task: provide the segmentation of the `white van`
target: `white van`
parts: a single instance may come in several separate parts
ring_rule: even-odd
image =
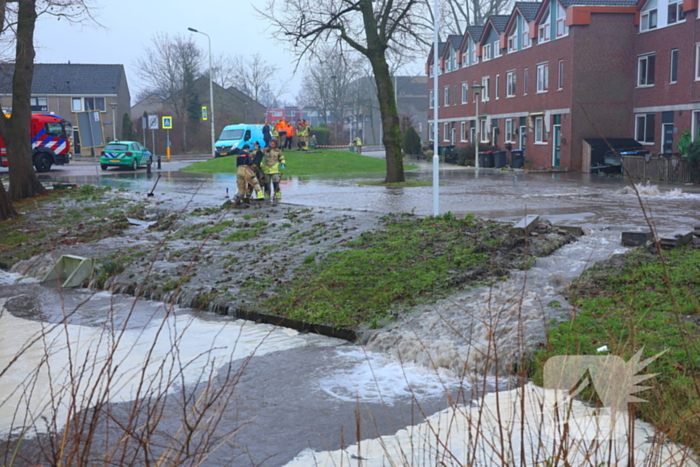
[[[264,125],[260,124],[238,124],[225,126],[215,144],[215,156],[218,157],[230,155],[237,155],[245,144],[248,144],[252,151],[254,142],[258,142],[261,148],[265,146],[262,129]]]

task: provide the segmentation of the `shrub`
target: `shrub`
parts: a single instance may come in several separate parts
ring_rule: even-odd
[[[421,146],[421,141],[420,137],[416,131],[412,126],[409,126],[404,134],[403,141],[403,148],[405,153],[412,155],[417,155],[422,153]]]
[[[686,130],[681,135],[678,141],[677,145],[679,153],[684,156],[688,155],[690,145],[692,142],[692,138],[690,132]]]
[[[315,135],[317,140],[317,145],[330,145],[331,135],[331,130],[324,126],[317,127],[310,127],[310,135]]]

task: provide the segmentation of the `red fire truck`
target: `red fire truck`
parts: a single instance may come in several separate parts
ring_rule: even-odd
[[[63,165],[70,162],[70,155],[71,145],[69,135],[72,127],[71,123],[57,115],[39,114],[32,114],[31,121],[31,136],[33,164],[37,172],[45,172],[49,171],[52,165]],[[4,142],[0,137],[0,165],[4,167],[8,167],[7,154],[7,150]]]

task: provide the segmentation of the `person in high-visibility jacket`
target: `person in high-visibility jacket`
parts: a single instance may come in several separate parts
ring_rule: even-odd
[[[265,184],[273,183],[273,188],[274,194],[271,195],[275,198],[280,199],[282,195],[279,183],[281,179],[281,170],[285,169],[286,165],[285,159],[282,150],[278,148],[278,143],[276,139],[272,139],[269,146],[263,150],[263,158],[261,168],[265,178]]]
[[[287,128],[287,122],[283,119],[277,122],[276,126],[278,133],[278,140],[283,147],[284,145],[286,140]]]
[[[298,149],[302,150],[306,150],[308,145],[309,128],[308,123],[304,120],[300,120],[297,125]]]
[[[283,143],[283,148],[292,149],[293,139],[295,135],[295,129],[293,125],[289,124],[287,124],[286,140],[284,144]]]
[[[251,185],[257,194],[257,198],[260,199],[264,197],[264,195],[254,171],[254,164],[253,159],[249,152],[250,146],[247,144],[243,146],[242,151],[238,154],[236,159],[237,171],[237,185],[238,191],[236,197],[236,201],[239,202],[245,197],[250,185]]]

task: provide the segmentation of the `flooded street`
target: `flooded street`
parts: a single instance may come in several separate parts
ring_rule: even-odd
[[[619,241],[623,230],[648,230],[637,198],[621,178],[579,174],[538,174],[469,170],[447,165],[441,172],[440,211],[462,216],[468,213],[511,222],[535,213],[557,225],[584,227],[586,235],[493,287],[460,292],[368,337],[365,347],[325,337],[183,309],[126,296],[86,290],[59,290],[0,271],[0,347],[0,433],[14,441],[30,425],[21,449],[28,465],[40,464],[47,431],[81,430],[77,421],[97,405],[110,406],[111,420],[96,428],[92,456],[103,455],[119,428],[128,425],[133,408],[146,400],[158,409],[157,425],[149,433],[152,457],[163,456],[190,424],[181,407],[197,407],[196,401],[208,401],[219,410],[208,435],[198,432],[197,436],[219,447],[202,465],[400,465],[435,465],[439,448],[431,431],[419,425],[429,416],[444,417],[452,402],[469,406],[475,395],[496,389],[494,375],[517,359],[523,349],[542,341],[548,321],[567,315],[567,301],[558,293],[587,267],[624,250]],[[298,178],[282,181],[283,203],[300,206],[388,213],[412,212],[421,216],[432,215],[432,187],[392,188],[360,186],[356,182],[377,177]],[[176,208],[219,206],[235,189],[236,175],[195,174],[163,170],[154,198]],[[689,229],[700,222],[700,186],[651,185],[640,188],[647,214],[660,233]],[[121,172],[101,177],[100,184],[147,195],[156,180],[143,173]],[[398,452],[411,446],[411,460],[398,453],[390,460],[379,436],[390,435],[413,426],[421,439],[432,439],[429,450],[415,451],[416,437],[386,439]],[[95,176],[53,176],[53,180],[68,183],[95,183]],[[431,180],[430,168],[423,163],[420,170],[408,173],[406,177]],[[361,450],[358,440],[370,440],[372,451]],[[3,450],[2,464],[8,464],[13,452]],[[135,432],[148,424],[141,420],[132,427]],[[484,456],[474,465],[493,465]],[[222,391],[209,399],[212,388]],[[104,375],[93,368],[108,368]]]

